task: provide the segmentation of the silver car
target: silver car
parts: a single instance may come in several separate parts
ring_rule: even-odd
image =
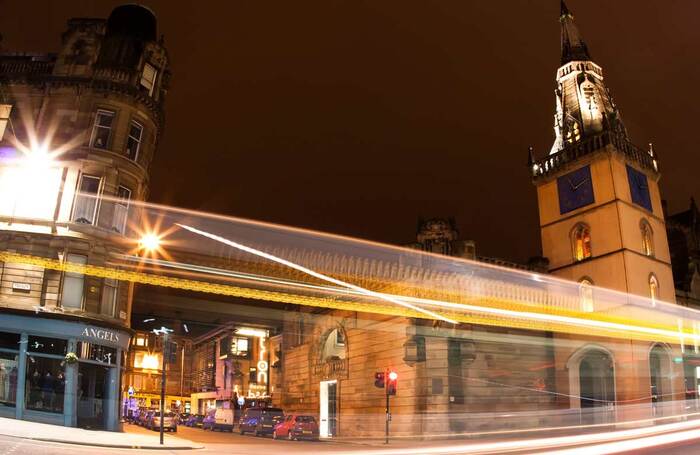
[[[168,431],[177,432],[177,420],[176,416],[173,412],[165,411],[163,419],[163,425],[164,431]],[[160,411],[154,411],[150,416],[147,426],[149,429],[156,430],[160,430],[161,420],[161,416]]]

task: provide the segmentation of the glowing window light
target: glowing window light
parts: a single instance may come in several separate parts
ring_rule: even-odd
[[[161,363],[159,354],[141,353],[137,353],[134,359],[134,368],[139,368],[149,370],[159,370]]]
[[[237,329],[236,330],[236,334],[245,336],[264,337],[262,338],[267,337],[267,331],[258,329],[250,328],[239,328]]]

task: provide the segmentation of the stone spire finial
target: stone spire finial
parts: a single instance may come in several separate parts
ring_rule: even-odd
[[[561,60],[562,65],[572,61],[578,60],[587,61],[591,60],[587,47],[574,22],[574,17],[571,13],[563,0],[561,0],[561,11],[560,15],[561,29],[561,49],[562,53]]]

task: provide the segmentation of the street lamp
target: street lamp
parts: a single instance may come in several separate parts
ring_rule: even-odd
[[[160,329],[153,329],[153,332],[157,335],[163,335],[163,349],[162,364],[161,387],[160,412],[160,444],[163,445],[164,441],[164,426],[165,402],[166,380],[166,366],[170,348],[168,338],[169,333],[174,331],[165,327],[161,327]]]
[[[155,251],[160,248],[161,240],[160,236],[152,232],[148,232],[143,235],[139,241],[139,248],[146,251],[150,253]]]

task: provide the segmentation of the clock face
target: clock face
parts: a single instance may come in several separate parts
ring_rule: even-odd
[[[628,165],[626,165],[632,202],[652,212],[652,207],[647,177],[644,173],[637,170]]]
[[[557,179],[560,213],[564,214],[593,203],[594,199],[593,185],[589,166],[585,166],[568,174],[562,176]]]

